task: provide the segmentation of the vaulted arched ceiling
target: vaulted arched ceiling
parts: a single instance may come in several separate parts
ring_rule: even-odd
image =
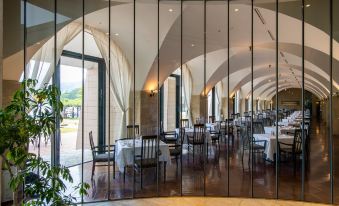
[[[135,54],[136,89],[155,89],[159,78],[160,84],[174,71],[180,66],[181,51],[181,39],[183,63],[187,63],[192,70],[194,87],[193,94],[200,94],[204,87],[204,15],[202,1],[185,1],[183,9],[183,26],[180,25],[180,1],[160,1],[159,47],[160,71],[158,75],[158,67],[157,56],[158,52],[157,1],[143,0],[136,1],[135,52],[133,47],[133,5],[131,0],[123,0],[112,3],[111,12],[111,33],[120,35],[111,37],[124,51],[132,66]],[[254,16],[254,59],[255,95],[262,97],[273,87],[267,80],[275,75],[275,16],[274,5],[271,0],[256,0]],[[249,1],[231,1],[230,16],[230,60],[230,91],[241,89],[244,93],[248,93],[248,85],[250,81],[251,55],[249,48],[251,36],[251,13]],[[222,1],[208,1],[206,17],[206,90],[210,89],[217,83],[222,80],[226,86],[227,64],[227,10],[226,3]],[[329,44],[328,27],[320,23],[325,18],[315,18],[307,15],[305,27],[305,84],[318,96],[328,95],[329,82]],[[301,63],[301,23],[299,14],[300,10],[298,1],[292,0],[281,1],[281,10],[279,16],[279,53],[279,74],[291,80],[290,85],[298,86],[300,81]],[[86,10],[85,22],[86,26],[93,27],[104,32],[108,32],[108,11],[107,4],[94,5]],[[334,59],[333,66],[338,69],[339,49],[338,42],[334,41]],[[338,90],[339,75],[338,70],[333,70],[334,84],[334,89]],[[73,20],[80,16],[66,14],[70,10],[64,9],[63,15]],[[310,14],[320,1],[311,1],[312,6],[306,11]],[[13,56],[9,56],[7,62],[18,64]],[[40,47],[33,43],[29,50],[33,52]],[[49,32],[43,32],[44,39],[48,39]],[[271,72],[265,72],[268,65],[272,65]],[[11,71],[4,68],[5,75]],[[77,0],[68,1],[67,5]],[[16,78],[14,74],[9,78]]]

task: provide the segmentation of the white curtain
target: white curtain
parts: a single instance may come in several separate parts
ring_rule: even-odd
[[[185,65],[182,65],[182,76],[183,88],[184,102],[186,106],[188,115],[189,123],[190,125],[194,125],[191,123],[193,122],[192,119],[191,102],[193,86],[193,82],[191,73],[189,68],[187,64],[183,64]]]
[[[132,78],[131,71],[128,61],[125,55],[119,46],[111,39],[109,49],[110,47],[110,63],[111,75],[110,88],[122,112],[123,120],[122,118],[120,133],[119,137],[123,138],[126,137],[127,113],[129,109],[129,103],[131,83]],[[109,52],[108,48],[109,42],[108,36],[104,33],[95,29],[91,28],[91,32],[94,38],[102,56],[105,60],[108,69],[109,59]]]
[[[223,85],[221,81],[219,82],[215,85],[216,105],[216,120],[222,120],[221,113],[223,104],[222,106],[222,102],[223,86]]]
[[[49,82],[54,72],[55,67],[54,58],[54,36],[48,40],[33,56],[29,62],[27,66],[27,78],[37,79],[38,83],[37,87],[41,87],[45,84]],[[58,62],[65,46],[81,31],[82,27],[79,23],[72,22],[57,32],[56,57],[56,62]]]

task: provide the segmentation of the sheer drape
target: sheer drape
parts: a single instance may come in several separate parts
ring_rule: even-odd
[[[111,39],[110,44],[110,60],[111,58],[110,65],[111,73],[110,82],[110,89],[112,92],[122,112],[123,120],[122,118],[120,133],[119,137],[123,138],[126,137],[127,113],[129,109],[129,103],[131,83],[131,70],[126,57],[123,53],[119,46]],[[91,32],[94,38],[102,56],[105,60],[108,69],[109,59],[109,52],[108,48],[109,42],[108,36],[104,33],[95,29],[91,28]]]
[[[193,82],[191,73],[189,68],[187,64],[183,64],[185,65],[182,65],[182,72],[183,86],[184,104],[186,105],[188,118],[189,120],[189,124],[192,125],[192,117],[191,102],[193,86]]]
[[[216,106],[216,120],[218,120],[218,121],[222,120],[222,115],[221,113],[223,104],[222,106],[222,101],[223,85],[221,81],[215,85],[216,104],[217,108]]]
[[[49,82],[53,74],[55,69],[54,56],[54,35],[34,54],[32,58],[29,62],[27,66],[27,78],[37,79],[38,83],[37,87],[41,87],[45,84]],[[56,62],[58,62],[65,46],[81,31],[82,27],[79,23],[72,22],[57,32]]]

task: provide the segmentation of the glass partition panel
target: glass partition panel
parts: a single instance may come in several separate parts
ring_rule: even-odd
[[[206,108],[205,107],[204,82],[204,1],[198,1],[183,1],[183,19],[182,42],[182,46],[183,66],[182,71],[183,85],[182,85],[184,100],[185,98],[187,109],[187,118],[181,120],[181,126],[185,131],[185,138],[183,150],[182,175],[182,191],[183,195],[203,195],[205,187],[204,164],[205,139],[201,138],[206,133],[204,124],[206,120],[205,115]],[[197,143],[198,144],[192,142],[195,137]],[[194,126],[196,131],[194,134]],[[187,104],[190,100],[190,105]]]
[[[88,133],[86,134],[83,127],[85,118],[83,105],[84,91],[83,85],[86,73],[82,61],[82,53],[83,43],[82,38],[83,30],[82,26],[83,16],[82,7],[83,5],[81,0],[74,0],[68,1],[56,0],[56,27],[57,33],[52,35],[56,38],[57,54],[57,66],[54,75],[54,83],[61,91],[60,101],[65,105],[62,112],[63,120],[57,123],[58,129],[55,140],[55,149],[54,154],[60,162],[61,165],[64,165],[70,169],[74,181],[71,185],[67,185],[68,190],[72,191],[74,187],[83,181],[90,183],[84,176],[87,170],[92,170],[82,166],[84,162],[92,161],[91,150],[83,150],[82,143],[88,143]],[[80,195],[76,192],[77,202],[81,201]],[[69,8],[75,8],[70,11]],[[85,137],[87,141],[84,141]]]
[[[133,169],[130,164],[124,177],[125,164],[123,153],[124,149],[132,148],[133,138],[140,136],[138,125],[140,123],[135,123],[134,87],[134,35],[137,35],[134,32],[134,5],[133,0],[127,0],[124,4],[120,4],[119,1],[111,1],[110,22],[110,49],[110,60],[111,64],[109,69],[106,67],[106,135],[106,140],[110,145],[115,144],[115,166],[115,170],[110,170],[110,199],[114,199],[129,198],[133,197]],[[132,145],[124,148],[126,144]],[[130,139],[125,141],[120,139]],[[133,151],[130,155],[134,155]]]
[[[338,22],[339,14],[339,2],[334,0],[332,5],[333,13],[333,37],[332,41],[333,45],[332,73],[332,89],[333,93],[332,100],[332,124],[329,126],[332,127],[333,149],[333,179],[335,183],[333,193],[334,197],[333,199],[335,204],[338,204],[339,200],[338,198],[339,196],[338,172],[339,170],[338,166],[339,146],[338,148],[339,142],[339,127],[337,127],[339,118],[339,94],[338,96],[339,84],[338,86],[339,80],[338,50],[339,30],[339,20]],[[318,102],[316,110],[320,109],[321,102]]]
[[[302,74],[303,76],[302,67],[302,9],[301,11],[302,2],[298,0],[294,1],[279,1],[278,42],[278,52],[279,63],[277,72],[278,78],[278,91],[275,90],[275,95],[273,98],[273,107],[276,113],[275,121],[278,125],[278,131],[273,131],[274,135],[278,138],[276,153],[276,158],[278,162],[278,194],[279,198],[286,199],[300,200],[302,189],[302,163],[301,146],[298,151],[290,150],[294,145],[301,145],[300,126],[300,121],[302,117]],[[290,36],[286,30],[290,28],[293,24],[295,35]],[[295,45],[293,48],[287,44]]]
[[[305,15],[305,44],[304,51],[305,57],[304,61],[305,65],[304,74],[304,95],[303,99],[304,105],[304,145],[305,150],[303,151],[305,167],[305,191],[304,198],[308,201],[330,203],[330,172],[329,143],[330,133],[329,135],[330,119],[330,115],[329,98],[331,94],[329,93],[331,85],[330,80],[330,60],[329,56],[330,48],[330,40],[329,36],[330,28],[330,18],[329,14],[330,4],[329,0],[322,1],[322,2],[306,0],[304,9]],[[317,119],[317,104],[322,99],[325,101],[321,108],[322,113],[321,118]],[[323,16],[321,18],[314,18],[315,14]],[[318,189],[318,192],[313,192]]]
[[[160,43],[159,58],[159,85],[160,89],[159,98],[159,110],[160,132],[160,140],[169,147],[170,155],[170,162],[166,162],[165,180],[159,182],[159,196],[179,196],[181,193],[181,153],[183,138],[179,128],[181,105],[181,89],[180,91],[181,80],[181,1],[160,1],[159,10],[160,15],[159,20],[160,25],[159,30]]]
[[[227,196],[228,175],[227,164],[227,145],[225,117],[224,109],[228,105],[224,105],[227,94],[226,88],[222,79],[226,77],[227,73],[227,2],[223,1],[207,1],[206,6],[206,86],[206,90],[209,90],[208,97],[208,123],[205,125],[211,138],[211,142],[209,142],[207,150],[207,160],[205,169],[206,181],[205,194],[213,196]],[[219,71],[222,75],[220,76],[215,76]]]
[[[91,184],[91,192],[88,201],[99,200],[106,200],[109,196],[109,184],[113,181],[116,176],[113,172],[115,168],[114,160],[108,155],[113,156],[115,148],[107,146],[113,144],[112,139],[107,137],[105,119],[107,107],[105,107],[106,99],[105,92],[107,88],[105,79],[108,78],[109,56],[109,14],[109,2],[104,1],[95,3],[90,0],[85,0],[85,11],[84,22],[85,26],[84,41],[84,60],[83,99],[83,117],[81,120],[83,123],[84,159],[84,181]],[[99,157],[107,159],[100,162]]]
[[[25,79],[34,79],[38,81],[37,87],[41,88],[48,84],[51,84],[55,66],[54,55],[54,0],[47,1],[42,4],[40,1],[30,0],[26,2],[26,16],[23,16],[22,21],[26,20],[26,61],[25,76],[22,72],[21,80]],[[32,152],[38,155],[43,159],[50,162],[52,159],[51,144],[52,137],[44,136],[31,142],[29,149]],[[25,6],[23,2],[21,6]]]
[[[274,198],[276,193],[276,166],[274,156],[275,155],[270,148],[275,147],[275,137],[271,134],[277,129],[274,125],[274,111],[270,110],[268,106],[270,99],[264,92],[269,89],[274,96],[276,93],[276,37],[276,8],[275,10],[276,1],[272,0],[268,1],[264,0],[254,0],[253,17],[253,89],[253,105],[252,107],[254,111],[253,120],[253,131],[252,129],[253,142],[253,196],[263,198]],[[272,47],[264,46],[264,45],[269,45]]]
[[[230,166],[229,167],[229,186],[229,196],[238,196],[247,197],[251,196],[252,186],[251,176],[252,177],[251,154],[250,147],[251,143],[249,140],[250,136],[251,114],[247,111],[245,111],[246,103],[248,103],[250,90],[251,90],[251,9],[251,1],[247,0],[246,1],[230,2],[230,23],[229,27],[230,31],[230,53],[229,66],[230,74],[229,78],[230,90],[230,95],[235,94],[234,105],[235,110],[231,115],[233,120],[235,132],[233,137],[229,141],[230,144],[229,149]]]
[[[159,187],[163,186],[164,174],[164,163],[168,157],[168,153],[161,154],[150,151],[158,151],[166,148],[166,146],[159,142],[159,107],[159,98],[158,73],[159,69],[158,58],[158,53],[162,40],[158,38],[159,27],[158,8],[158,1],[152,0],[141,0],[136,2],[135,19],[135,94],[135,125],[139,125],[141,138],[137,137],[135,140],[135,154],[131,153],[134,157],[135,163],[138,169],[132,170],[136,167],[126,167],[126,182],[129,181],[133,183],[135,197],[152,197],[158,195]],[[151,161],[149,166],[141,163],[143,161]],[[141,151],[146,151],[142,155]],[[146,144],[148,141],[150,144]]]

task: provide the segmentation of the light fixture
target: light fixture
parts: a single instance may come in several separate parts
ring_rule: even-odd
[[[194,47],[195,45],[196,44],[191,44],[191,47]]]
[[[308,4],[307,3],[306,7],[310,7],[312,5]]]
[[[150,90],[150,94],[149,95],[150,97],[154,97],[156,95],[157,91],[158,90]]]
[[[234,11],[237,12],[240,10],[237,8],[235,8]]]
[[[119,36],[119,33],[115,33],[115,36]]]
[[[35,43],[38,45],[40,45],[40,42]]]
[[[109,35],[108,31],[106,34],[107,35]]]
[[[167,11],[171,12],[175,11],[171,8]]]

